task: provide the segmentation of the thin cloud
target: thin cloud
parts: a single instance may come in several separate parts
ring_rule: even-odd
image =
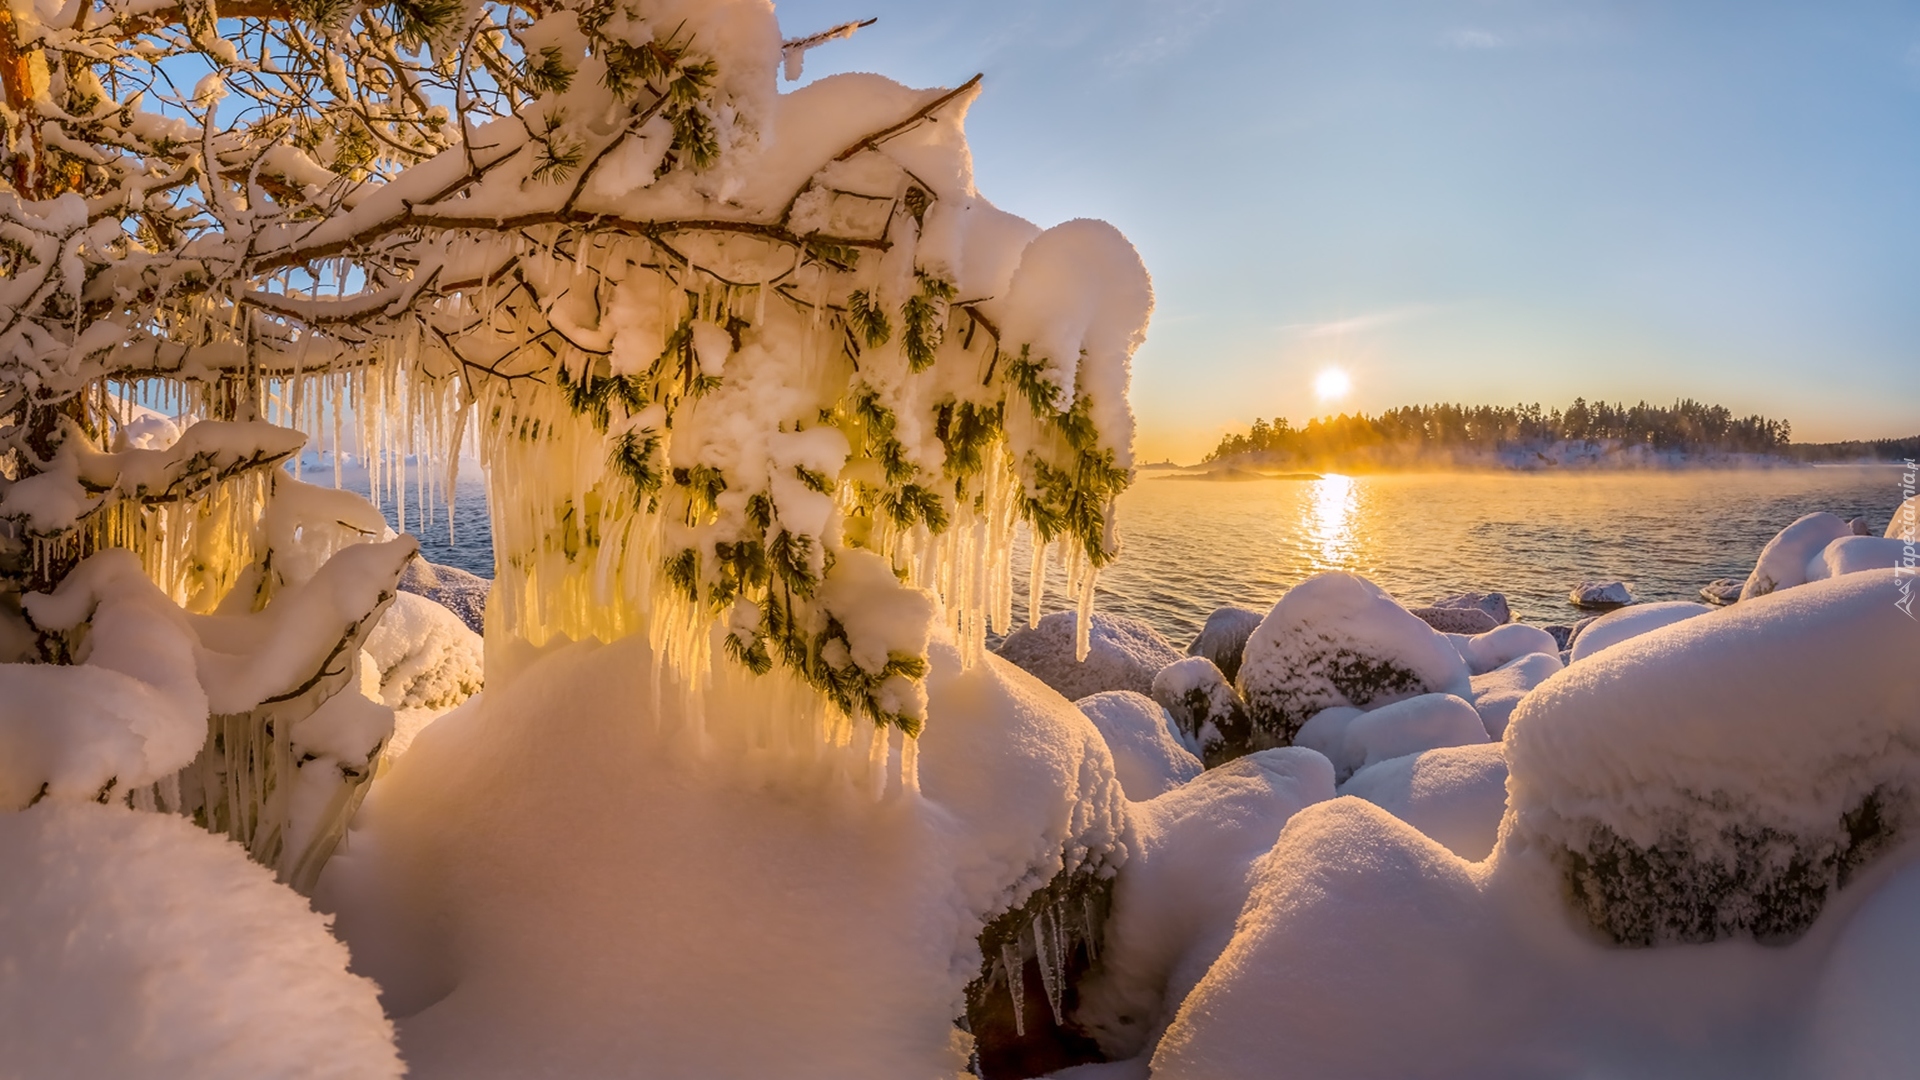
[[[1415,305],[1326,322],[1286,324],[1278,328],[1292,333],[1301,338],[1311,340],[1353,336],[1427,315],[1436,309],[1429,305]]]
[[[1155,12],[1145,36],[1108,55],[1109,63],[1124,67],[1155,64],[1185,52],[1233,4],[1228,0],[1183,0]]]
[[[1441,36],[1442,45],[1457,49],[1472,50],[1482,50],[1503,48],[1511,44],[1510,40],[1487,30],[1472,28],[1450,30]]]

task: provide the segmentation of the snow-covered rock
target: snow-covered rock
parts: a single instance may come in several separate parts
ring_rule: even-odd
[[[1873,535],[1867,517],[1862,516],[1849,519],[1848,526],[1854,535],[1864,537]]]
[[[1193,656],[1169,665],[1156,674],[1152,686],[1152,699],[1166,709],[1186,747],[1210,768],[1249,751],[1253,729],[1241,697],[1213,662],[1204,656]]]
[[[1134,808],[1140,851],[1120,870],[1101,969],[1084,987],[1077,1021],[1093,1032],[1108,1055],[1117,1059],[1135,1056],[1156,1036],[1171,1012],[1228,943],[1247,894],[1249,867],[1272,847],[1289,819],[1304,807],[1334,797],[1333,773],[1326,759],[1314,752],[1293,746],[1257,752],[1210,770],[1189,784]]]
[[[1832,513],[1816,512],[1802,516],[1773,537],[1764,547],[1743,588],[1740,599],[1746,600],[1805,583],[1807,565],[1831,542],[1853,534],[1846,522]]]
[[[1411,613],[1436,630],[1447,634],[1476,635],[1486,633],[1501,625],[1500,621],[1486,611],[1473,607],[1445,607],[1431,606],[1411,609]]]
[[[1907,497],[1893,513],[1883,535],[1887,538],[1897,538],[1912,543],[1920,532],[1920,495]]]
[[[1262,616],[1257,612],[1235,607],[1218,608],[1209,615],[1203,628],[1186,650],[1188,655],[1210,659],[1228,681],[1232,682],[1237,676],[1246,642],[1261,621]]]
[[[1364,712],[1346,723],[1343,756],[1335,762],[1338,774],[1344,782],[1347,776],[1374,764],[1432,749],[1487,743],[1489,734],[1477,711],[1466,700],[1453,694],[1435,693],[1405,699]]]
[[[1433,602],[1429,607],[1440,608],[1472,609],[1483,611],[1493,618],[1497,624],[1505,624],[1512,621],[1511,608],[1504,594],[1497,592],[1484,593],[1468,592],[1442,598]]]
[[[410,564],[400,583],[401,591],[419,594],[453,611],[470,630],[477,634],[484,633],[484,617],[487,598],[493,582],[460,568],[430,563],[421,558]]]
[[[1901,539],[1854,535],[1834,540],[1808,562],[1804,578],[1810,582],[1866,570],[1901,567],[1911,571],[1915,569],[1913,561],[1913,545]]]
[[[1542,626],[1542,630],[1549,634],[1556,641],[1558,651],[1564,651],[1568,649],[1574,632],[1574,626],[1560,624]]]
[[[1561,647],[1553,635],[1538,627],[1522,623],[1507,623],[1487,632],[1455,641],[1456,647],[1468,665],[1471,675],[1482,675],[1497,669],[1520,657],[1534,653],[1557,653]]]
[[[1202,773],[1201,761],[1175,737],[1170,716],[1154,699],[1129,691],[1107,691],[1074,702],[1101,733],[1113,757],[1116,774],[1130,801],[1150,800],[1190,780]]]
[[[1150,695],[1154,675],[1162,668],[1183,658],[1181,653],[1147,623],[1130,617],[1096,613],[1091,616],[1088,654],[1084,662],[1076,658],[1075,612],[1058,612],[1042,617],[1038,626],[1021,629],[1007,636],[995,650],[1003,658],[1032,674],[1071,701],[1109,690],[1127,690]]]
[[[1765,940],[1791,939],[1806,930],[1832,893],[1915,820],[1920,762],[1920,636],[1895,602],[1894,572],[1867,571],[1754,597],[1705,618],[1688,619],[1583,660],[1537,688],[1519,704],[1507,733],[1512,821],[1505,842],[1551,852],[1584,916],[1614,940],[1639,944],[1749,936]]]
[[[397,594],[364,645],[378,676],[381,700],[395,708],[441,710],[451,709],[481,689],[484,683],[483,642],[451,609],[415,593],[403,592]]]
[[[1347,731],[1354,719],[1364,714],[1364,710],[1350,706],[1335,706],[1320,711],[1310,718],[1295,735],[1294,745],[1310,749],[1325,756],[1333,764],[1336,778],[1348,777],[1359,768],[1364,755],[1359,758],[1352,757],[1347,738]]]
[[[248,858],[242,848],[175,815],[132,811],[123,807],[51,801],[0,816],[0,1074],[21,1077],[186,1077],[233,1080],[273,1077],[353,1080],[402,1076],[403,1069],[373,981],[348,972],[348,953],[306,901]]]
[[[1718,607],[1728,606],[1738,601],[1745,585],[1745,579],[1718,578],[1699,589],[1699,596],[1703,602]]]
[[[1357,796],[1381,807],[1469,862],[1485,859],[1493,850],[1505,808],[1507,768],[1501,747],[1497,743],[1439,748],[1381,762],[1363,768],[1339,787],[1339,794]]]
[[[1572,659],[1578,661],[1638,636],[1678,622],[1712,612],[1715,608],[1702,604],[1680,601],[1640,604],[1614,611],[1598,618],[1584,629],[1571,647]]]
[[[1472,677],[1470,701],[1480,716],[1490,738],[1496,741],[1502,739],[1512,713],[1522,698],[1535,687],[1563,669],[1565,665],[1559,654],[1529,653],[1493,671]]]
[[[1404,609],[1376,585],[1348,572],[1327,572],[1310,577],[1289,591],[1273,608],[1247,643],[1238,683],[1255,725],[1255,744],[1285,745],[1313,714],[1334,705],[1374,706],[1433,692],[1468,693],[1470,672],[1450,640]]]
[[[1615,607],[1632,603],[1635,599],[1626,583],[1616,580],[1607,581],[1589,580],[1577,584],[1570,590],[1569,599],[1574,606],[1587,609]]]

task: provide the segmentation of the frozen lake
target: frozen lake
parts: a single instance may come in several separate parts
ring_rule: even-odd
[[[1697,599],[1698,588],[1717,577],[1745,577],[1765,541],[1802,514],[1825,509],[1846,518],[1866,515],[1879,535],[1901,498],[1897,468],[1849,466],[1713,472],[1525,474],[1513,473],[1329,475],[1317,480],[1190,481],[1145,470],[1119,501],[1122,556],[1099,580],[1097,610],[1144,618],[1183,647],[1214,608],[1231,604],[1264,611],[1291,585],[1323,569],[1361,573],[1412,606],[1466,590],[1505,592],[1517,616],[1539,623],[1568,622],[1580,616],[1566,601],[1567,590],[1582,578],[1620,578],[1643,600]],[[411,506],[408,529],[420,536],[426,557],[491,577],[492,555],[480,469],[470,463],[459,480],[454,543],[449,544],[443,510],[424,528]],[[1016,619],[1024,620],[1025,545],[1015,553]],[[1055,570],[1045,608],[1065,608],[1064,578]],[[330,467],[308,475],[309,480],[330,483]]]

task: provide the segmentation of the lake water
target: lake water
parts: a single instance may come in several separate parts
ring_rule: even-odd
[[[1746,576],[1760,550],[1777,531],[1807,512],[1826,510],[1845,518],[1865,515],[1879,536],[1901,500],[1899,469],[1883,466],[1703,472],[1402,474],[1231,482],[1177,480],[1145,472],[1119,500],[1121,558],[1103,572],[1097,587],[1097,610],[1141,617],[1183,647],[1218,606],[1237,605],[1264,612],[1290,586],[1318,571],[1338,569],[1362,574],[1413,607],[1462,590],[1505,592],[1517,616],[1539,623],[1570,622],[1582,615],[1567,602],[1568,588],[1586,578],[1626,580],[1642,600],[1692,600],[1711,579]],[[476,465],[460,481],[455,544],[448,544],[444,520],[425,530],[410,520],[428,558],[492,576],[492,557],[484,510],[484,490]],[[1025,549],[1015,551],[1016,621],[1025,622]],[[1066,607],[1063,578],[1054,570],[1045,609]]]

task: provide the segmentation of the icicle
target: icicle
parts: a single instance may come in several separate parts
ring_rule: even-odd
[[[1094,594],[1094,586],[1098,571],[1089,565],[1083,568],[1076,610],[1076,659],[1084,663],[1090,651],[1091,618]]]
[[[1003,942],[1001,946],[1001,961],[1007,980],[1014,1018],[1017,1037],[1024,1037],[1024,1003],[1023,999],[1024,965],[1017,939],[1012,942]]]
[[[1035,916],[1030,925],[1035,944],[1037,964],[1055,1026],[1063,1026],[1062,999],[1065,982],[1064,957],[1059,926],[1055,913],[1056,905],[1049,903]]]
[[[1028,628],[1037,628],[1040,622],[1042,603],[1044,596],[1044,572],[1048,545],[1035,536],[1032,545],[1028,598]]]

